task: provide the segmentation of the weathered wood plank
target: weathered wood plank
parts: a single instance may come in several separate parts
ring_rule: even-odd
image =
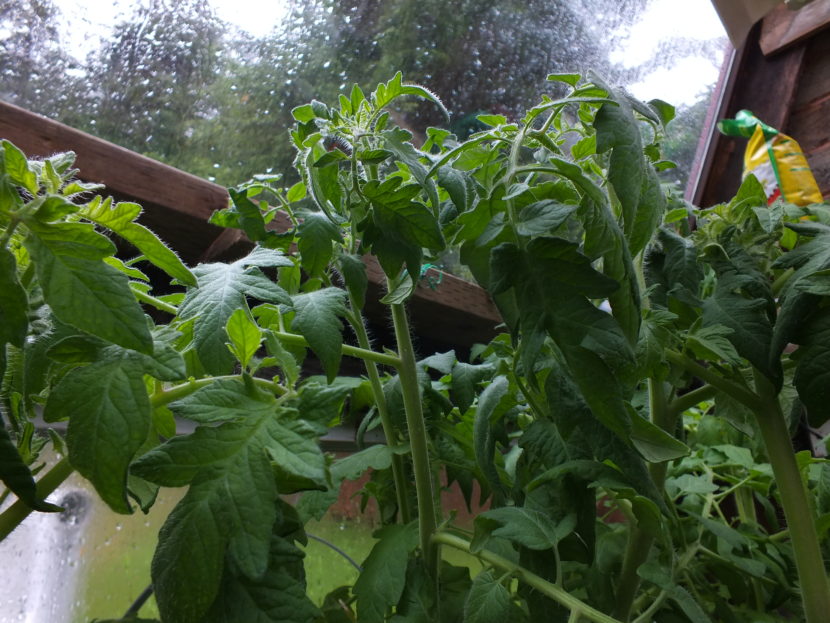
[[[103,184],[112,192],[130,196],[139,202],[148,202],[163,206],[173,212],[206,220],[214,210],[226,207],[228,200],[227,191],[222,187],[106,141],[7,103],[0,101],[0,135],[13,142],[30,156],[47,156],[60,151],[74,151],[77,155],[77,164],[82,179]]]
[[[830,93],[830,28],[818,34],[807,42],[807,47],[802,74],[799,84],[794,104],[794,108],[800,108]]]
[[[794,110],[790,118],[786,133],[792,136],[800,145],[805,153],[810,152],[830,144],[830,89],[827,94],[798,109]]]
[[[826,200],[830,200],[830,144],[825,144],[824,146],[806,154],[809,163],[821,191]]]
[[[797,11],[792,11],[782,5],[773,10],[763,19],[760,40],[760,47],[765,55],[771,55],[781,51],[804,40],[822,29],[830,26],[830,0],[814,0],[809,4]]]

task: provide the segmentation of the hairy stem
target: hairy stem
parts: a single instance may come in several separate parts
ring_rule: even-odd
[[[137,300],[150,305],[161,311],[174,315],[178,314],[178,310],[176,307],[148,294],[141,291],[135,288],[131,288],[132,291]]]
[[[563,589],[503,557],[485,549],[472,553],[469,541],[456,535],[444,531],[436,533],[433,537],[433,541],[449,546],[472,555],[486,563],[508,572],[519,580],[527,584],[568,609],[572,613],[576,611],[582,618],[597,623],[622,623],[617,619],[601,612],[575,597]]]
[[[398,441],[395,429],[390,416],[376,362],[369,360],[364,360],[364,364],[387,444],[394,444]],[[405,476],[403,457],[393,453],[391,466],[401,522],[405,524],[409,523],[412,519],[409,505],[408,488]],[[360,347],[366,350],[371,350],[369,339],[363,319],[355,300],[350,291],[349,296],[352,309],[352,316],[349,320],[356,335]]]
[[[647,559],[655,538],[632,523],[630,530],[621,573],[617,586],[614,616],[623,621],[629,620],[634,599],[640,584],[640,580],[637,570]],[[676,424],[677,414],[669,409],[666,398],[665,386],[661,380],[649,379],[648,385],[651,420],[656,425],[672,435]],[[668,461],[648,464],[649,471],[658,490],[663,490],[668,466]]]
[[[66,480],[73,471],[67,458],[63,458],[50,469],[37,483],[37,494],[40,499],[44,499]],[[0,543],[34,511],[22,501],[18,500],[0,515]]]
[[[156,408],[173,402],[179,400],[216,381],[232,379],[241,379],[242,377],[238,375],[224,375],[226,376],[207,377],[199,379],[192,379],[184,383],[170,387],[166,389],[154,392],[150,397],[152,408]],[[282,395],[286,393],[286,389],[274,382],[262,378],[252,377],[253,382],[259,387],[267,391],[277,394]]]
[[[350,346],[345,344],[341,346],[341,352],[345,355],[388,366],[398,368],[401,364],[401,359],[390,354],[376,352],[366,348]],[[280,340],[290,344],[294,344],[307,347],[308,343],[303,336],[279,331],[273,331],[274,335]]]
[[[0,238],[0,248],[4,248],[8,244],[11,239],[13,234],[20,222],[20,217],[13,215],[10,217],[10,221],[5,230]]]
[[[703,401],[712,398],[716,394],[717,390],[714,386],[707,384],[677,397],[669,403],[668,408],[674,414],[679,415]]]
[[[818,623],[826,621],[830,608],[830,589],[817,533],[815,520],[796,461],[786,422],[774,387],[760,372],[754,371],[756,388],[761,398],[760,407],[755,413],[777,484],[793,547],[807,623]]]
[[[685,355],[673,350],[665,350],[667,360],[709,384],[716,389],[724,392],[751,409],[756,410],[760,408],[761,401],[756,394],[744,387],[722,376],[716,371],[699,364]]]
[[[390,306],[400,359],[399,376],[405,410],[415,481],[417,500],[420,544],[426,566],[437,583],[439,558],[437,544],[431,540],[437,526],[437,519],[434,501],[434,486],[429,454],[427,433],[423,413],[414,350],[412,344],[406,312],[403,304],[394,304]]]

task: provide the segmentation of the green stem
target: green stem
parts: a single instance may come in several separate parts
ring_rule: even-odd
[[[399,441],[389,413],[377,365],[374,361],[364,360],[364,364],[387,444],[395,444]],[[401,522],[407,525],[411,520],[411,510],[409,506],[408,487],[405,476],[403,457],[393,453],[391,465]],[[352,310],[349,320],[361,349],[372,350],[362,315],[351,292],[349,294]]]
[[[647,559],[654,541],[654,537],[646,533],[636,525],[632,524],[630,530],[622,568],[615,596],[616,600],[614,616],[623,621],[629,620],[634,599],[640,584],[640,578],[636,571]],[[654,424],[669,433],[673,435],[677,415],[668,408],[664,382],[649,378],[648,382],[651,419]],[[658,490],[663,490],[668,466],[668,461],[657,463],[651,463],[648,467],[653,480]]]
[[[714,386],[707,384],[677,397],[668,404],[668,410],[674,414],[679,415],[703,401],[710,399],[716,394],[717,390]]]
[[[433,578],[437,583],[439,558],[437,545],[431,540],[438,524],[434,500],[434,486],[430,462],[427,433],[423,413],[415,358],[404,304],[394,304],[390,307],[400,358],[399,377],[405,410],[415,481],[418,508],[419,540],[426,566]]]
[[[131,288],[134,295],[139,301],[146,303],[157,309],[168,313],[174,316],[178,314],[178,308],[159,299],[134,288]]]
[[[208,377],[198,379],[192,379],[184,383],[168,388],[168,389],[155,392],[150,396],[151,404],[153,409],[160,407],[181,399],[216,381],[235,379],[241,379],[242,377],[238,375],[226,375],[222,376]],[[258,386],[272,393],[282,395],[286,393],[286,389],[272,381],[256,377],[252,377],[253,382]]]
[[[356,347],[345,344],[341,346],[341,352],[345,355],[361,359],[396,368],[401,367],[401,358],[384,353],[379,353],[369,349]],[[308,347],[308,342],[303,336],[280,331],[273,331],[274,335],[279,339],[287,343]]]
[[[678,366],[712,386],[716,389],[724,392],[753,410],[761,409],[761,401],[755,393],[730,380],[725,378],[710,368],[705,367],[679,352],[666,349],[665,354],[669,362]]]
[[[775,389],[763,375],[754,370],[755,385],[760,397],[760,408],[755,413],[777,484],[793,547],[807,623],[818,623],[826,621],[830,608],[830,589],[816,529],[815,520],[796,461],[786,422],[779,403]]]
[[[434,542],[449,546],[472,555],[484,562],[505,571],[509,571],[513,576],[552,599],[566,608],[572,613],[576,610],[582,618],[598,623],[621,623],[621,621],[599,611],[575,597],[563,589],[503,557],[485,549],[472,553],[469,541],[453,534],[441,531],[432,536]]]
[[[0,237],[0,248],[5,248],[11,239],[12,236],[17,227],[21,222],[19,218],[14,215],[10,216],[10,221],[6,229]]]
[[[73,471],[67,458],[62,458],[36,483],[37,494],[40,499],[44,499],[66,480]],[[34,511],[22,501],[18,500],[0,515],[0,543]]]

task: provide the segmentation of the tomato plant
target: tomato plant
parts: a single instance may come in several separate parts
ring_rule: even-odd
[[[447,131],[431,128],[418,148],[409,132],[391,124],[387,106],[402,96],[420,97],[445,110],[434,94],[397,76],[367,96],[357,86],[334,107],[316,101],[294,110],[297,184],[285,189],[277,176],[261,176],[229,191],[230,205],[210,219],[219,226],[241,228],[256,247],[242,259],[189,267],[137,220],[141,207],[90,196],[97,189],[74,181],[71,153],[35,162],[4,141],[0,172],[0,276],[3,288],[0,372],[3,379],[0,477],[18,500],[0,515],[3,538],[30,512],[60,510],[43,500],[74,468],[116,513],[150,508],[160,487],[189,487],[162,527],[152,566],[152,584],[163,621],[537,621],[755,621],[786,617],[817,623],[830,609],[825,563],[830,515],[830,466],[806,452],[794,453],[790,433],[805,416],[816,426],[827,420],[830,209],[767,203],[762,187],[749,176],[732,202],[702,211],[687,205],[659,183],[660,145],[674,110],[663,101],[639,102],[595,76],[550,75],[557,98],[547,96],[516,123],[492,114],[479,117],[489,128],[460,143]],[[421,278],[421,267],[452,249],[492,296],[503,317],[505,331],[462,362],[455,353],[416,353],[405,308]],[[369,471],[389,485],[365,488],[378,501],[384,524],[356,582],[314,605],[305,594],[304,523],[327,512],[341,484]],[[369,395],[364,427],[380,426],[386,442],[335,461],[320,450],[318,439],[352,407]],[[365,261],[377,260],[384,274],[395,349],[374,348],[363,315],[369,285]],[[472,501],[474,482],[489,505],[467,533],[438,502],[442,473]],[[40,411],[47,422],[67,421],[66,457],[36,482],[33,475],[46,440],[34,434],[33,417]],[[170,275],[178,291],[156,295],[142,267],[147,261]],[[477,576],[442,559],[442,548],[458,549],[485,564]],[[338,376],[343,356],[363,362],[362,380]],[[108,235],[121,237],[138,255],[125,261]],[[177,436],[175,417],[195,421],[195,432]],[[322,377],[302,371],[309,352],[320,362]],[[285,232],[269,226],[280,209],[292,224]],[[302,493],[294,506],[283,496]]]

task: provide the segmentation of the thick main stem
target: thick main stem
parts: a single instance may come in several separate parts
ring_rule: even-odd
[[[387,443],[391,445],[397,443],[397,435],[389,413],[377,365],[374,361],[364,359],[364,364]],[[395,487],[401,522],[407,525],[411,520],[411,513],[404,470],[403,457],[398,454],[393,454],[391,466]],[[354,298],[350,293],[350,298],[353,317],[352,326],[357,338],[359,346],[368,351],[372,349],[362,316]]]
[[[630,528],[629,537],[619,581],[617,585],[614,616],[624,621],[629,621],[632,605],[640,583],[640,579],[637,570],[647,559],[655,537],[646,533],[637,526],[633,524]],[[648,380],[651,421],[667,432],[673,433],[676,421],[676,415],[668,406],[663,382],[653,379]],[[649,471],[658,490],[663,490],[667,471],[668,462],[649,464]]]
[[[437,582],[438,574],[438,546],[431,540],[438,524],[434,502],[434,486],[430,464],[427,436],[420,395],[416,363],[404,304],[392,304],[391,310],[400,361],[399,376],[406,416],[415,482],[418,508],[419,539],[426,566]]]
[[[63,458],[50,469],[37,483],[36,487],[38,498],[44,499],[66,480],[73,471],[67,458]],[[33,512],[31,508],[19,499],[0,515],[0,543]]]
[[[795,458],[787,426],[774,388],[763,375],[754,371],[756,388],[761,398],[760,409],[755,412],[760,431],[764,440],[779,492],[793,547],[807,623],[820,623],[826,621],[830,608],[830,586],[822,557],[815,520]]]

